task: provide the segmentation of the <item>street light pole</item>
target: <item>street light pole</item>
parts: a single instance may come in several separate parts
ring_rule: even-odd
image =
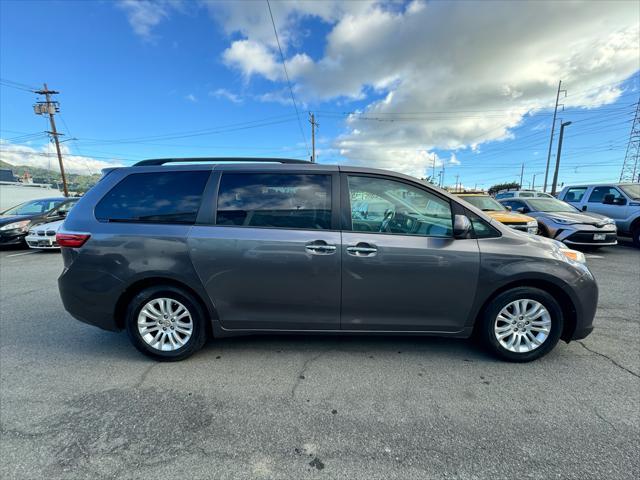
[[[556,161],[555,168],[552,185],[551,195],[556,196],[557,182],[560,162],[564,131],[565,127],[571,125],[571,121],[561,123],[559,135],[557,156]]]

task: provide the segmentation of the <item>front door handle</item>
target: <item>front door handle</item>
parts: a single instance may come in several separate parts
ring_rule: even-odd
[[[363,242],[361,242],[353,246],[348,246],[346,249],[348,254],[353,256],[364,257],[369,257],[377,255],[377,247],[371,244]]]
[[[315,240],[317,241],[310,242],[305,245],[305,250],[309,253],[319,255],[327,255],[335,253],[337,248],[335,245],[331,245],[322,240]]]
[[[583,211],[587,211],[587,205],[583,205],[581,210]]]

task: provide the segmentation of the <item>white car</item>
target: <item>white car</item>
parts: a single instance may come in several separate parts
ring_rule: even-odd
[[[556,198],[549,194],[532,190],[503,190],[496,193],[495,198],[497,200],[509,198]]]
[[[56,241],[56,234],[58,230],[62,225],[65,219],[33,226],[29,231],[25,239],[26,242],[29,247],[35,249],[58,249],[60,248]]]

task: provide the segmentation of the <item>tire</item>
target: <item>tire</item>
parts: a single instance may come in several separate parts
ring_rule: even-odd
[[[155,286],[143,290],[132,299],[128,306],[125,320],[127,333],[134,347],[142,353],[159,361],[180,361],[190,356],[203,347],[206,339],[205,315],[198,301],[189,293],[181,289],[171,286]],[[148,326],[139,328],[139,322]],[[141,313],[145,308],[146,314]]]
[[[548,293],[540,289],[527,287],[519,287],[504,292],[495,297],[486,307],[482,315],[479,333],[483,344],[490,352],[501,359],[513,362],[527,362],[535,360],[545,355],[555,347],[559,340],[563,327],[563,320],[562,309],[556,300]],[[519,316],[513,302],[518,302],[517,306],[535,314],[529,316],[525,315]],[[514,345],[509,349],[503,343],[508,343],[513,340]],[[503,336],[502,342],[498,339],[496,329]],[[545,312],[540,309],[534,310],[539,304]],[[522,328],[526,329],[523,336]],[[497,317],[504,312],[500,319]],[[513,332],[517,328],[519,332]],[[511,323],[515,320],[516,324]]]
[[[633,229],[632,234],[633,244],[635,248],[640,248],[640,224]]]

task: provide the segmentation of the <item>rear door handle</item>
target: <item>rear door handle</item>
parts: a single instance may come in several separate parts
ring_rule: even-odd
[[[310,242],[305,245],[305,250],[309,253],[319,255],[327,255],[335,253],[337,249],[336,245],[331,245],[322,240],[315,240],[317,241]]]
[[[377,247],[368,243],[361,242],[354,246],[348,246],[346,249],[348,254],[353,256],[364,257],[369,257],[377,255]]]

